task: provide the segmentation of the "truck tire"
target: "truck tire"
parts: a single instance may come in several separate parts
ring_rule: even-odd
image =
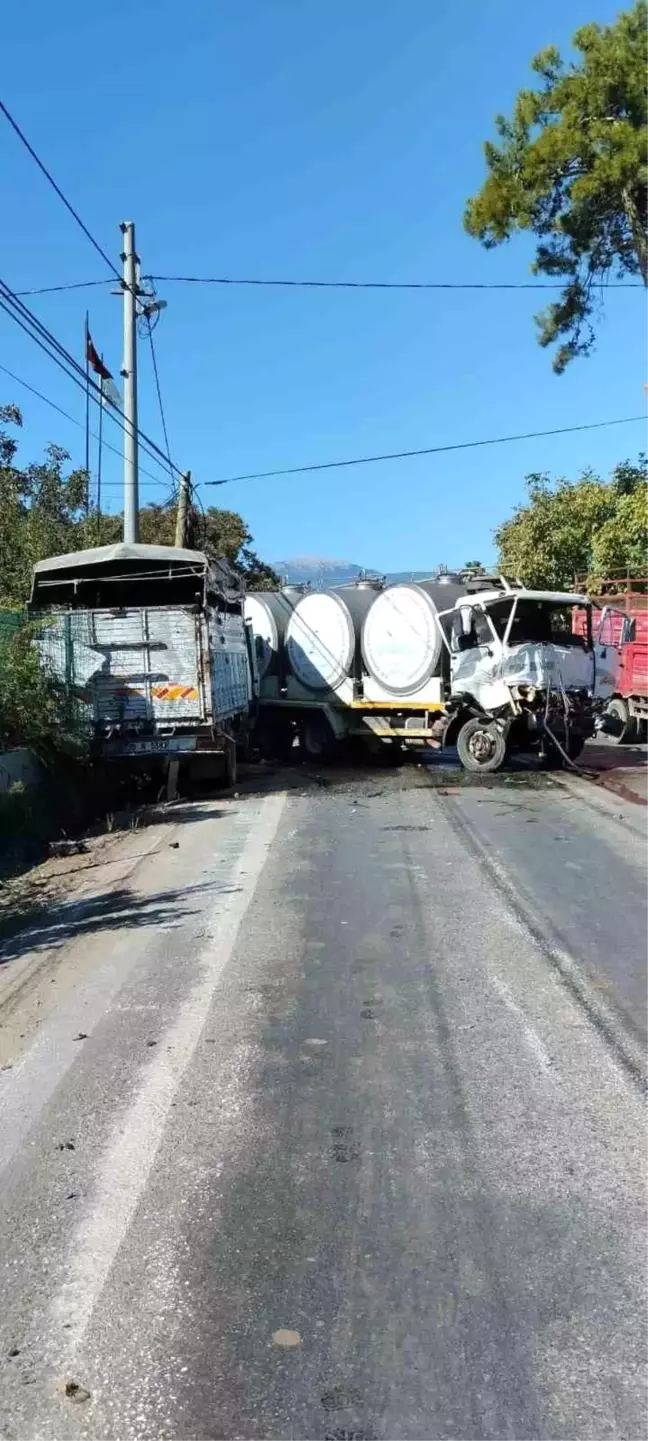
[[[311,715],[307,715],[301,724],[300,735],[302,751],[308,761],[323,764],[332,758],[335,747],[335,738],[330,725],[325,716],[320,713],[316,712]]]
[[[608,702],[605,713],[613,722],[615,728],[606,732],[616,744],[630,744],[636,739],[637,731],[637,726],[635,717],[631,715],[626,701],[621,697],[615,697]]]
[[[507,753],[506,741],[500,730],[494,723],[474,716],[462,726],[458,734],[456,742],[459,759],[464,769],[473,773],[491,773],[500,769],[504,763]]]

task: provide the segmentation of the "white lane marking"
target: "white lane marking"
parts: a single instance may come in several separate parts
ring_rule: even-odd
[[[524,1012],[514,999],[507,985],[497,976],[491,973],[489,979],[491,984],[511,1013],[515,1015],[519,1022],[526,1042],[538,1061],[541,1070],[553,1080],[557,1079],[556,1071],[549,1054],[541,1039],[527,1019]]]
[[[222,894],[206,920],[206,943],[198,959],[203,971],[174,1023],[162,1037],[130,1109],[119,1115],[96,1171],[94,1197],[89,1211],[73,1236],[67,1263],[67,1277],[51,1304],[52,1355],[60,1367],[82,1341],[111,1268],[129,1228],[147,1182],[159,1148],[172,1103],[205,1025],[218,982],[231,956],[241,924],[252,899],[278,826],[286,797],[285,793],[263,799],[253,831],[232,874],[239,879],[247,874],[248,879],[241,891]]]

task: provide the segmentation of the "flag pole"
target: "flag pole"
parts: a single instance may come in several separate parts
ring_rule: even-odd
[[[89,514],[90,506],[90,433],[89,429],[90,419],[90,386],[89,363],[89,314],[86,310],[85,321],[84,353],[86,390],[85,413],[85,460],[86,482],[86,518]]]
[[[100,377],[100,399],[99,408],[98,441],[97,482],[97,537],[99,542],[101,538],[101,490],[102,468],[102,441],[104,398],[103,389],[104,383],[103,374]],[[103,364],[103,354],[101,358]]]

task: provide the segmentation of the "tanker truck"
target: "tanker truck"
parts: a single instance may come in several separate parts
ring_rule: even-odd
[[[365,578],[321,592],[291,585],[278,592],[258,592],[246,596],[245,613],[254,635],[259,683],[259,738],[262,749],[286,756],[297,740],[310,760],[325,760],[342,740],[361,740],[376,758],[397,762],[402,757],[402,745],[431,741],[433,723],[444,709],[449,669],[437,616],[466,592],[466,586],[457,576],[445,575],[416,583],[387,585],[379,578]]]
[[[362,739],[376,757],[399,761],[405,746],[455,747],[464,769],[487,772],[499,769],[514,751],[534,752],[549,764],[572,764],[594,731],[597,649],[592,637],[592,602],[583,594],[529,590],[500,578],[447,576],[416,583],[388,585],[370,579],[318,593],[290,586],[278,593],[256,593],[246,598],[246,616],[254,635],[260,690],[260,735],[263,750],[286,756],[298,741],[309,759],[323,761],[345,739]]]

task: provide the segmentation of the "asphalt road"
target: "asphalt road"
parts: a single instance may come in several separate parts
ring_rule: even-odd
[[[4,946],[0,1155],[2,1182],[1,1435],[12,1438],[329,1438],[333,1441],[379,1438],[637,1438],[645,1434],[645,1118],[641,1084],[646,920],[643,812],[608,799],[516,785],[441,795],[415,770],[268,793],[183,808],[173,823],[130,837],[90,880]]]

